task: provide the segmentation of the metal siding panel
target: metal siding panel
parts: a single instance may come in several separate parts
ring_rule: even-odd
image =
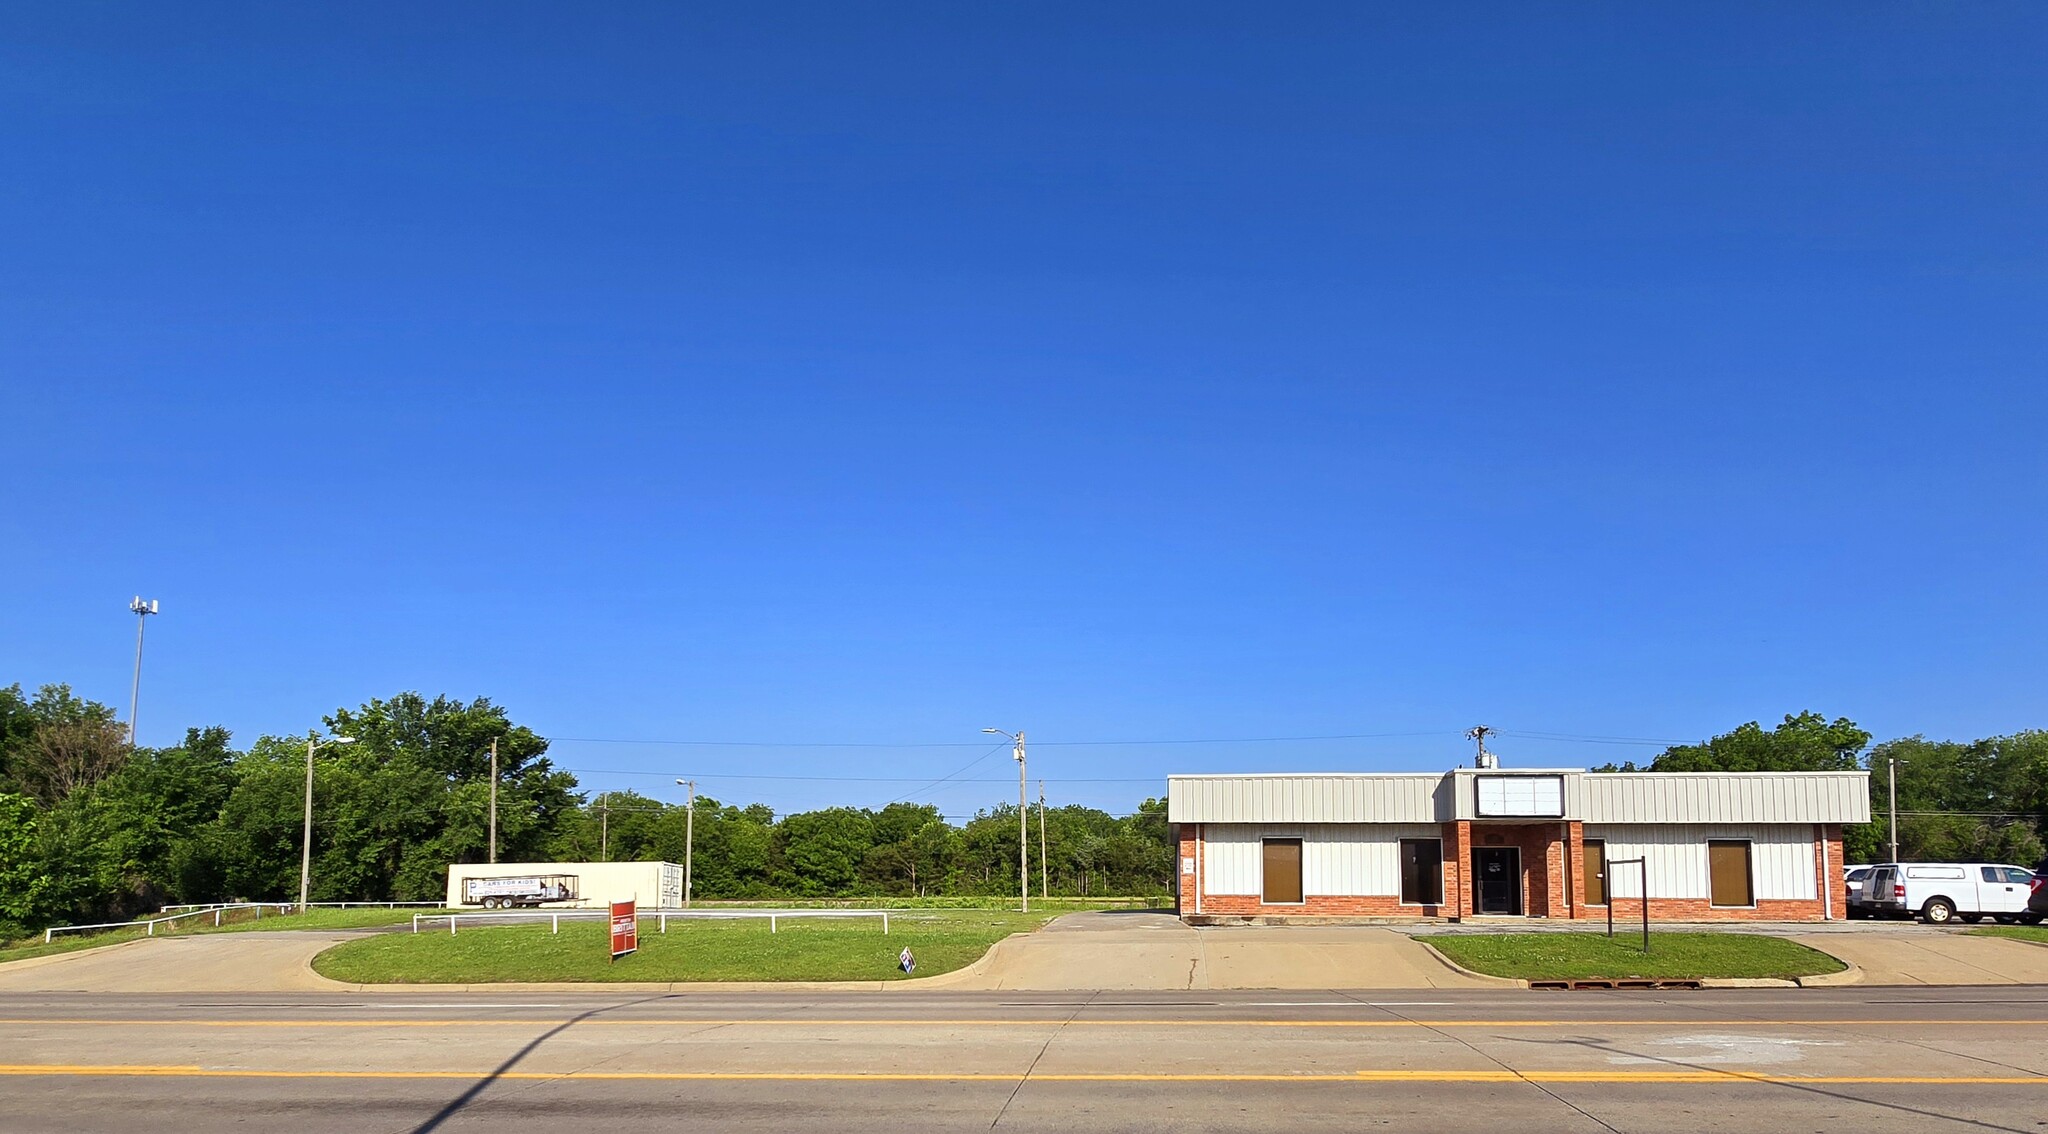
[[[1610,860],[1647,856],[1652,897],[1705,899],[1709,897],[1707,842],[1712,839],[1746,839],[1752,843],[1751,864],[1754,896],[1759,899],[1814,899],[1817,895],[1812,826],[1804,824],[1587,825],[1585,838],[1606,840]],[[1636,869],[1625,867],[1614,872],[1612,894],[1618,898],[1640,897]]]

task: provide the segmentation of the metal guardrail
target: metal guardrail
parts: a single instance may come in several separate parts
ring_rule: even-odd
[[[779,920],[795,918],[847,918],[880,917],[884,936],[888,934],[890,913],[915,915],[926,911],[848,910],[827,909],[743,910],[735,909],[691,910],[645,910],[638,913],[639,919],[656,919],[661,933],[665,933],[669,919],[688,920],[768,920],[771,933],[777,932]],[[418,934],[422,922],[448,921],[450,935],[455,935],[458,922],[529,922],[545,920],[551,923],[553,933],[558,934],[561,921],[609,920],[610,914],[606,909],[448,914],[416,914],[413,918],[413,932]]]
[[[45,943],[50,943],[58,932],[79,932],[88,930],[125,928],[137,926],[146,926],[146,936],[153,936],[157,926],[211,913],[216,926],[221,925],[224,913],[239,909],[256,909],[260,918],[263,905],[250,904],[228,904],[197,909],[160,918],[114,923],[101,923],[50,927],[45,930]]]

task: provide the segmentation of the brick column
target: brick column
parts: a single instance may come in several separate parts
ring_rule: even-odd
[[[1587,916],[1584,900],[1586,889],[1583,875],[1584,863],[1584,846],[1583,821],[1569,821],[1566,825],[1567,830],[1564,850],[1568,857],[1563,874],[1568,889],[1569,917],[1576,920]]]
[[[1461,921],[1470,916],[1470,891],[1468,875],[1471,840],[1471,825],[1468,820],[1443,823],[1446,884],[1450,891],[1446,895],[1445,912],[1453,921]]]

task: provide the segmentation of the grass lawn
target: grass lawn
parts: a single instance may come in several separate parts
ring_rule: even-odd
[[[304,914],[280,915],[273,913],[257,919],[250,910],[230,911],[222,926],[215,927],[210,916],[203,914],[158,927],[157,936],[266,930],[312,930],[379,927],[410,924],[413,913],[431,912],[415,908],[360,908],[346,909],[316,908]],[[145,936],[142,927],[58,936],[45,944],[40,933],[11,942],[0,943],[0,963],[119,944]]]
[[[2044,944],[2048,944],[2048,926],[1992,926],[1965,931],[1971,935],[2001,937]]]
[[[1015,932],[1034,929],[1055,915],[995,911],[934,911],[891,916],[888,936],[873,920],[785,920],[772,935],[765,920],[671,922],[666,934],[657,933],[654,920],[642,918],[638,953],[610,963],[606,922],[564,922],[556,935],[545,925],[461,929],[458,933],[434,932],[386,934],[342,944],[319,954],[313,967],[325,977],[353,983],[458,983],[517,982],[893,980],[906,977],[896,968],[898,952],[907,945],[917,958],[917,977],[959,969],[980,958],[995,942]]]
[[[1444,934],[1419,937],[1465,968],[1490,975],[1535,980],[1786,978],[1842,971],[1846,966],[1837,959],[1786,939],[1747,933],[1661,933],[1652,931],[1649,953],[1642,952],[1640,935],[1619,934],[1611,941],[1603,933],[1571,932],[1503,934]]]

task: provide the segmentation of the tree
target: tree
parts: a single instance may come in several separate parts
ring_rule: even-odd
[[[873,842],[873,822],[865,811],[842,807],[795,814],[784,819],[779,828],[784,869],[777,878],[778,884],[804,896],[846,893],[859,874],[860,866]]]
[[[119,766],[129,753],[125,735],[109,707],[75,697],[67,685],[44,685],[24,710],[8,706],[6,730],[20,739],[10,739],[9,775],[16,784],[47,806],[53,805],[80,789],[99,782]],[[11,701],[19,702],[18,686],[10,688]]]
[[[1781,724],[1767,732],[1754,720],[1700,744],[1674,746],[1664,750],[1647,769],[1639,769],[1631,762],[1617,768],[1610,764],[1595,771],[1718,772],[1795,771],[1853,771],[1861,767],[1859,756],[1870,741],[1870,734],[1845,717],[1829,721],[1820,714],[1808,711],[1786,716]]]
[[[38,843],[38,815],[34,801],[21,795],[0,792],[0,942],[15,936],[21,928],[38,923],[52,881],[44,871],[44,864]]]

